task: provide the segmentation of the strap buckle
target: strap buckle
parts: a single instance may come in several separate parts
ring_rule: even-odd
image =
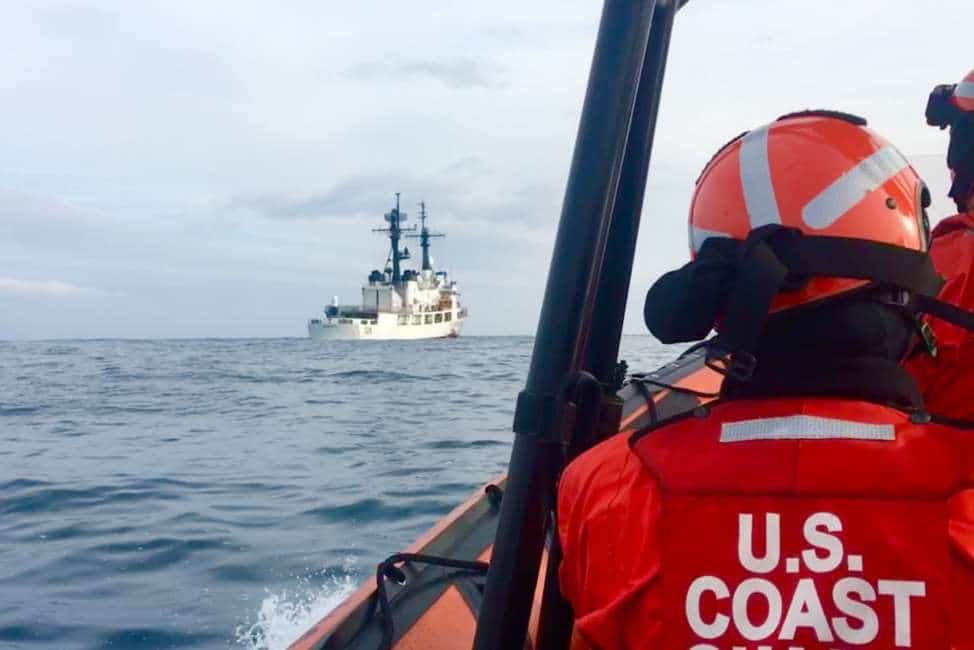
[[[747,382],[752,379],[758,363],[755,355],[745,351],[738,351],[734,352],[712,347],[708,349],[705,365],[716,372],[739,382]]]

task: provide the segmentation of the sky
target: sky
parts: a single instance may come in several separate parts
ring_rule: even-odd
[[[305,323],[335,296],[355,303],[368,273],[386,260],[388,241],[373,232],[400,191],[407,213],[426,200],[432,227],[448,235],[433,242],[433,259],[457,279],[470,312],[466,334],[533,334],[536,325],[601,8],[596,0],[556,0],[305,2],[7,0],[0,5],[0,339],[108,337],[262,337],[306,335]],[[693,0],[677,16],[626,321],[626,333],[640,333],[644,293],[658,275],[687,261],[686,214],[696,175],[717,148],[735,134],[802,108],[834,108],[861,114],[909,157],[934,191],[934,218],[948,214],[945,133],[925,125],[922,111],[933,84],[957,81],[974,66],[970,37],[974,6],[969,0],[937,0],[936,9],[914,0],[854,0],[842,3],[789,0]]]

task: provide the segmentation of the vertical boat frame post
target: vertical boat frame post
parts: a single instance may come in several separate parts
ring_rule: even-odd
[[[653,17],[649,46],[646,52],[621,175],[616,196],[613,215],[604,257],[606,261],[602,269],[584,367],[604,384],[611,384],[619,350],[647,178],[671,34],[677,8],[674,0],[658,0]]]
[[[507,650],[524,646],[546,533],[551,517],[555,485],[569,438],[587,433],[574,430],[574,409],[566,397],[583,372],[594,374],[602,383],[614,371],[623,318],[673,16],[686,0],[606,0],[605,2],[525,389],[519,394],[514,421],[515,438],[503,502],[474,644],[475,650]],[[566,607],[553,607],[561,619],[565,617]],[[557,581],[548,581],[546,589],[557,589]]]

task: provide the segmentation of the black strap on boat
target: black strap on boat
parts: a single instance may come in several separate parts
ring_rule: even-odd
[[[383,629],[380,650],[387,650],[391,648],[395,637],[395,629],[388,594],[386,590],[386,578],[401,584],[405,584],[407,577],[405,572],[395,565],[406,562],[426,564],[448,568],[458,569],[461,575],[486,575],[489,566],[487,562],[467,560],[460,560],[416,553],[396,553],[377,565],[376,576],[377,605],[382,618]]]
[[[720,392],[706,392],[671,384],[653,379],[649,375],[635,374],[631,376],[631,381],[635,384],[642,395],[647,399],[651,399],[651,395],[645,387],[646,384],[673,392],[703,399],[712,399],[720,396]]]
[[[646,403],[650,416],[650,421],[654,423],[660,420],[659,411],[654,396],[646,387],[644,382],[634,379],[634,384],[637,390]]]

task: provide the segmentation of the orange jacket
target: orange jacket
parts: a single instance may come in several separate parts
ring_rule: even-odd
[[[565,555],[559,572],[562,588],[576,615],[575,648],[719,650],[857,647],[973,650],[974,642],[974,435],[939,424],[913,424],[905,413],[884,406],[854,400],[791,398],[720,403],[705,417],[688,416],[642,435],[619,434],[574,460],[562,476],[558,496],[559,534]]]
[[[912,359],[908,366],[921,388],[927,408],[932,413],[951,418],[974,421],[974,335],[963,329],[932,317],[930,323],[937,342],[938,354],[934,359],[925,354]],[[940,222],[933,231],[930,252],[936,269],[947,280],[939,295],[940,299],[966,309],[974,309],[974,211],[953,216]]]

